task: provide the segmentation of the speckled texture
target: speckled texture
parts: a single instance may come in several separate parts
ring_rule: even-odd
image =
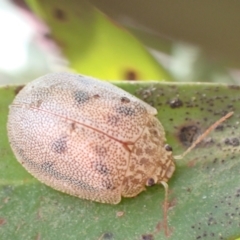
[[[155,116],[157,112],[156,109],[111,84],[99,81],[91,78],[73,74],[63,73],[56,73],[47,75],[37,79],[26,86],[16,97],[10,108],[8,123],[8,131],[10,144],[19,162],[34,176],[42,182],[56,189],[78,197],[100,202],[116,204],[120,202],[121,196],[132,197],[144,190],[149,178],[155,183],[162,181],[167,182],[175,170],[171,151],[165,149],[165,134],[162,126]]]

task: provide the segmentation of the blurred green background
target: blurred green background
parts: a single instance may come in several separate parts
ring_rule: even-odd
[[[149,1],[141,0],[122,1],[100,0],[85,1],[81,0],[61,1],[53,0],[49,1],[45,0],[0,0],[0,28],[1,32],[0,45],[0,84],[27,82],[48,72],[65,71],[75,71],[102,79],[122,80],[197,81],[239,83],[240,77],[240,49],[239,45],[240,35],[240,1],[225,1],[209,0],[196,1],[188,0],[179,2],[154,0]]]

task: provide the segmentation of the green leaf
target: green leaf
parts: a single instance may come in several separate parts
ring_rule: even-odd
[[[72,0],[67,1],[63,0],[26,0],[33,11],[44,20],[50,29],[50,35],[56,42],[61,49],[65,57],[69,60],[71,68],[80,73],[97,77],[103,79],[108,79],[145,80],[150,79],[171,80],[170,76],[164,69],[149,53],[142,44],[127,31],[120,26],[116,24],[95,8],[84,0],[80,1]]]
[[[119,86],[146,101],[158,109],[158,117],[166,130],[167,142],[174,148],[174,155],[181,154],[196,136],[229,111],[234,111],[234,115],[204,139],[202,143],[182,160],[176,160],[176,171],[169,182],[170,193],[169,200],[171,204],[168,214],[168,219],[172,234],[169,239],[182,239],[186,240],[199,239],[236,239],[240,237],[240,172],[239,147],[240,138],[239,125],[240,107],[239,102],[240,88],[231,86],[210,84],[198,84],[144,83],[140,84],[118,83]],[[119,205],[102,204],[76,198],[56,191],[42,184],[32,177],[26,171],[16,160],[8,144],[6,126],[8,107],[14,96],[15,87],[2,87],[0,91],[0,211],[0,233],[1,239],[45,239],[49,240],[60,239],[150,239],[151,233],[155,239],[166,239],[161,224],[163,220],[162,205],[164,198],[164,190],[162,186],[155,186],[148,189],[135,198],[123,199]]]

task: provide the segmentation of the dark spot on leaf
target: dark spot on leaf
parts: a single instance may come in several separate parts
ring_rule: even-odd
[[[58,20],[65,21],[66,20],[66,16],[64,11],[61,9],[58,8],[54,9],[54,17],[58,19]]]
[[[223,131],[224,130],[224,126],[222,125],[220,125],[216,127],[215,130],[216,131]]]
[[[127,80],[137,80],[138,79],[137,72],[134,70],[127,70],[124,75],[124,79]]]
[[[123,106],[121,106],[116,109],[117,113],[118,113],[125,116],[131,116],[135,115],[135,109],[131,108],[133,107]]]
[[[183,102],[179,99],[178,98],[171,100],[169,103],[170,107],[173,108],[178,108],[182,106],[183,106]]]
[[[239,90],[240,88],[240,86],[236,85],[229,85],[228,87],[231,89]]]
[[[62,137],[62,138],[56,140],[52,145],[52,150],[57,153],[60,154],[64,153],[67,149],[67,142],[65,138],[66,137]]]
[[[0,226],[4,225],[5,223],[6,225],[6,220],[4,218],[0,218]]]
[[[53,38],[50,32],[45,32],[47,33],[44,33],[43,37],[46,39],[50,40],[54,39]]]
[[[106,232],[108,233],[104,233],[101,238],[101,239],[106,240],[112,240],[114,236],[111,232]]]
[[[194,125],[189,125],[191,126],[185,126],[181,128],[178,134],[178,137],[181,142],[184,146],[190,146],[198,135],[199,131],[199,128],[198,127]]]
[[[74,93],[74,98],[76,102],[80,105],[85,103],[89,100],[89,96],[87,92],[85,91],[79,90]]]
[[[131,100],[126,97],[121,97],[121,102],[124,103],[129,103],[130,101]]]
[[[11,0],[11,2],[12,2],[18,6],[19,7],[23,9],[28,11],[29,13],[31,11],[29,7],[25,1],[19,0]]]
[[[23,90],[24,85],[22,85],[17,87],[14,89],[15,96],[16,95],[21,91],[22,88]]]
[[[140,239],[145,240],[154,240],[154,236],[151,234],[146,234],[142,235],[142,238]]]
[[[238,138],[226,138],[224,141],[225,144],[228,145],[233,146],[234,147],[239,146],[240,143]]]

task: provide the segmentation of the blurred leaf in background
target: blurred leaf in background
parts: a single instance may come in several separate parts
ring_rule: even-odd
[[[151,79],[164,80],[170,80],[171,78],[167,72],[154,58],[137,39],[119,25],[117,25],[90,4],[84,1],[70,0],[72,1],[56,0],[27,0],[29,5],[45,22],[50,29],[50,35],[56,42],[61,49],[64,55],[68,59],[71,68],[80,73],[97,77],[101,79],[109,79],[114,80],[118,79],[125,80],[147,80]]]
[[[105,0],[88,0],[99,9],[123,26],[129,30],[149,48],[158,51],[158,56],[162,57],[165,54],[170,57],[168,64],[174,72],[175,80],[184,79],[183,74],[185,71],[185,78],[192,81],[191,76],[198,81],[214,81],[231,82],[240,83],[240,49],[239,45],[240,33],[238,30],[240,27],[240,1],[227,1],[209,0],[194,1],[190,0],[180,1],[165,1],[153,0],[149,1],[141,0],[134,0],[130,1],[126,0],[119,1]],[[194,68],[188,68],[194,63]],[[195,52],[192,57],[193,46]],[[179,68],[187,68],[187,70],[182,70]],[[178,62],[180,66],[175,67]]]
[[[0,71],[0,84],[8,82],[26,82],[45,73],[55,71],[67,71],[71,70],[106,79],[146,79],[185,81],[197,81],[238,83],[240,78],[239,65],[236,60],[238,49],[234,52],[232,48],[236,45],[232,37],[226,37],[234,35],[234,31],[238,24],[238,17],[236,13],[239,7],[236,2],[230,6],[226,3],[219,3],[214,0],[210,9],[205,0],[200,4],[188,0],[180,4],[153,0],[149,2],[140,0],[137,5],[135,0],[130,2],[125,0],[113,3],[107,0],[97,1],[89,0],[94,6],[82,0],[57,1],[19,0],[1,0],[1,11],[11,12],[22,21],[29,25],[34,33],[25,44],[27,60],[21,59],[22,69],[14,71],[4,67],[7,62],[1,54],[0,58],[5,62]],[[8,59],[14,58],[10,65],[14,69],[14,62],[19,61],[19,55],[12,46],[17,44],[26,32],[21,29],[21,34],[15,35],[4,46],[5,52],[9,52]],[[4,37],[0,39],[0,46],[9,35],[5,32],[16,32],[21,27],[16,28],[17,23],[6,25],[11,20],[7,18],[0,20],[5,26],[1,30]],[[4,3],[14,2],[18,8],[4,8]],[[41,19],[39,20],[28,8],[26,1]],[[218,37],[218,41],[214,45],[212,40]],[[222,11],[225,7],[229,11]],[[221,20],[228,17],[225,22]],[[238,35],[235,30],[236,40]],[[105,16],[99,9],[106,14]],[[20,45],[17,49],[21,49]]]

